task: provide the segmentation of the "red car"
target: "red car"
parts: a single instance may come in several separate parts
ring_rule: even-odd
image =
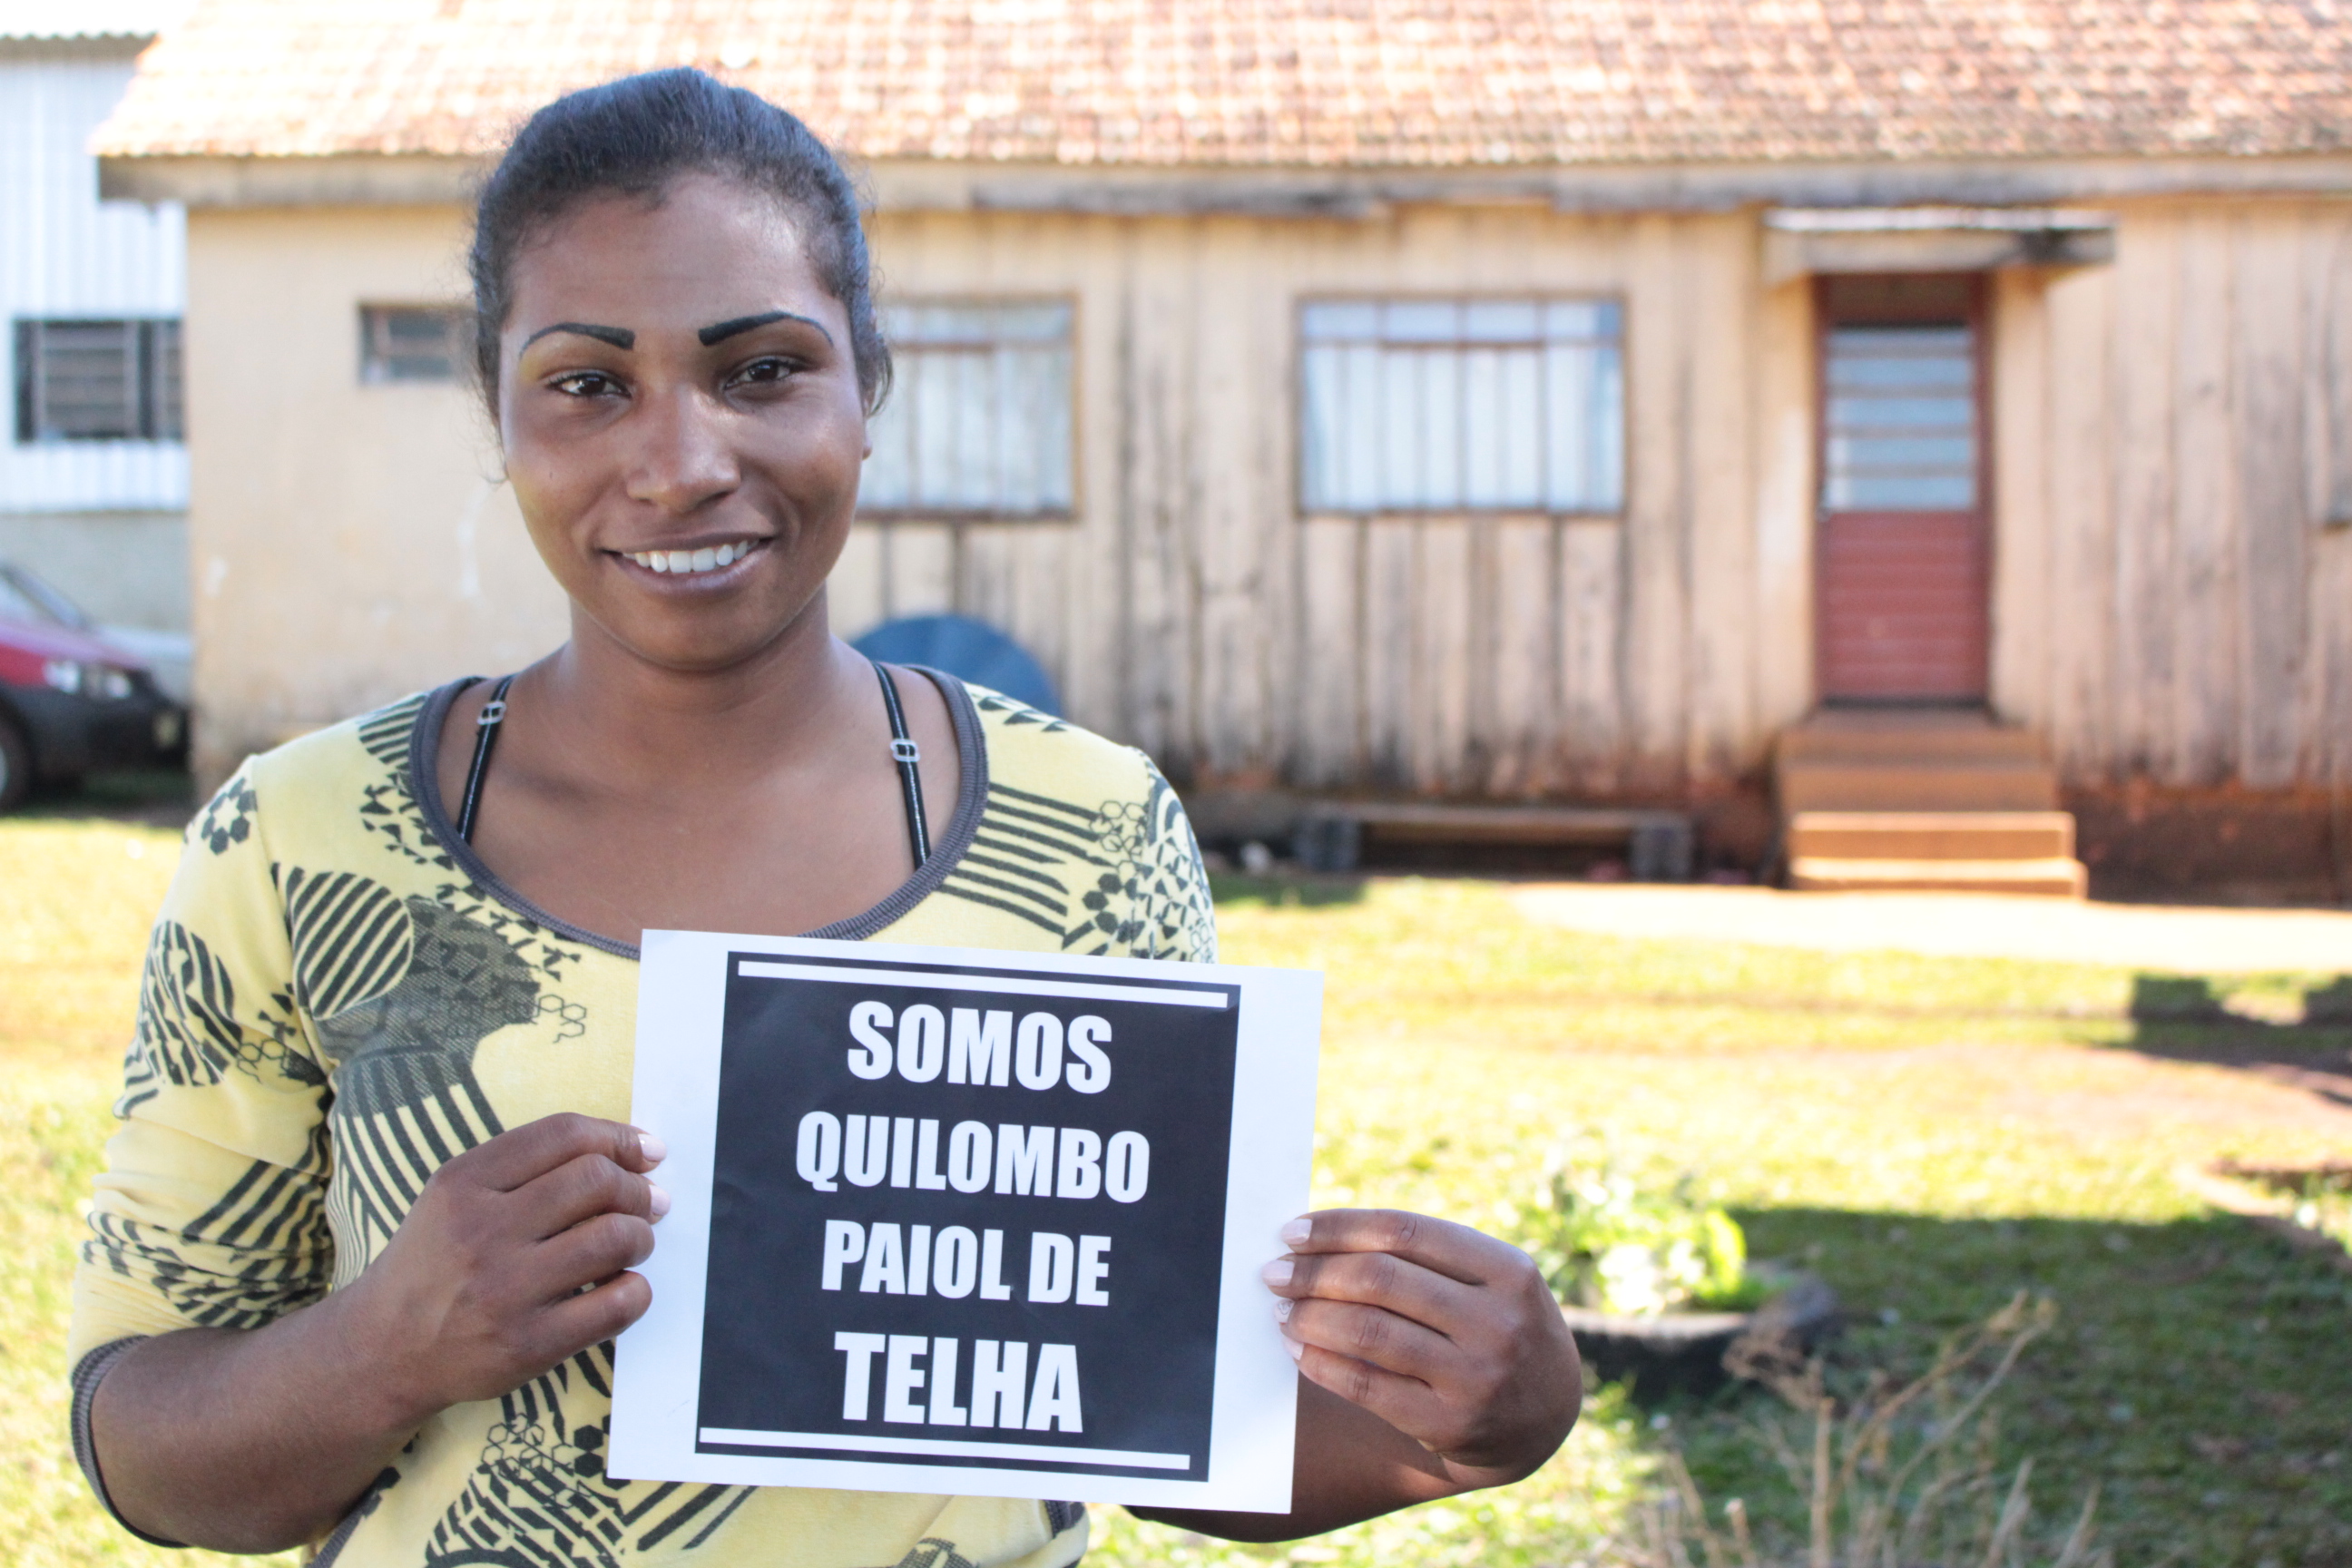
[[[106,639],[70,601],[25,570],[0,563],[0,812],[15,808],[37,784],[69,784],[89,772],[180,764],[186,755],[186,710],[159,689],[145,660]]]

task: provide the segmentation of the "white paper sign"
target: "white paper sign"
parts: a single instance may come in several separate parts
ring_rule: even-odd
[[[1307,972],[676,931],[644,934],[633,1120],[669,1145],[658,1179],[674,1198],[645,1273],[655,1304],[619,1342],[608,1473],[621,1479],[1056,1499],[1279,1512],[1290,1507],[1297,1380],[1258,1271],[1285,1250],[1276,1232],[1307,1203],[1322,977]]]

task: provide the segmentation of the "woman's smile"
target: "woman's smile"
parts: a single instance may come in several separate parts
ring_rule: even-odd
[[[765,538],[727,540],[715,544],[709,542],[683,543],[664,548],[633,552],[609,551],[608,556],[645,574],[675,579],[693,579],[698,584],[713,586],[740,580],[750,572],[749,558],[770,543]],[[740,564],[742,571],[730,570]]]

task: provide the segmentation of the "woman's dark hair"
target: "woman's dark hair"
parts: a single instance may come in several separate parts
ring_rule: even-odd
[[[481,387],[495,414],[499,374],[499,338],[510,310],[512,261],[534,233],[583,200],[615,193],[656,200],[677,180],[693,174],[722,175],[774,196],[802,221],[810,261],[847,317],[858,384],[868,414],[880,407],[891,380],[890,356],[872,304],[869,262],[855,189],[834,156],[800,120],[747,90],[724,86],[699,70],[683,68],[633,76],[567,95],[540,110],[526,122],[481,190],[469,262],[475,299],[475,353]]]

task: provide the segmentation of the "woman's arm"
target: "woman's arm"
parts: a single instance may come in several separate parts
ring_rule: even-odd
[[[1539,1467],[1562,1442],[1581,1407],[1581,1373],[1576,1348],[1550,1291],[1525,1253],[1465,1226],[1396,1211],[1334,1210],[1307,1215],[1285,1230],[1294,1251],[1266,1270],[1285,1333],[1307,1384],[1300,1389],[1292,1510],[1286,1515],[1138,1508],[1137,1515],[1230,1540],[1272,1542],[1318,1533],[1416,1503],[1519,1479]]]
[[[646,1280],[626,1270],[647,1257],[667,1198],[646,1178],[663,1152],[632,1127],[580,1115],[555,1115],[499,1135],[442,1165],[383,1252],[351,1286],[257,1331],[184,1330],[138,1343],[107,1372],[93,1398],[90,1435],[109,1497],[124,1520],[151,1535],[229,1552],[268,1552],[318,1539],[333,1527],[429,1417],[457,1403],[497,1397],[635,1321],[651,1302]]]

